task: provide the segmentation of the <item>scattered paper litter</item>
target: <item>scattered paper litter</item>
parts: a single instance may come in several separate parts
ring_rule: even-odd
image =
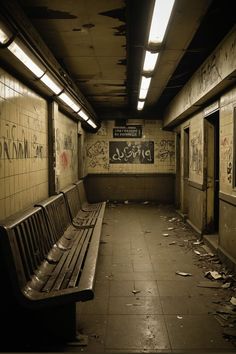
[[[208,277],[209,275],[214,279],[221,279],[222,277],[223,276],[216,271],[208,271],[205,273],[205,277]]]
[[[149,201],[144,201],[143,203],[144,205],[149,204]]]
[[[201,254],[199,251],[195,250],[194,249],[194,253],[198,255],[202,255]]]
[[[177,319],[183,319],[183,317],[179,315],[177,315]]]
[[[236,298],[235,297],[231,297],[230,302],[231,304],[236,306]]]
[[[226,289],[230,288],[231,284],[232,283],[228,282],[224,284],[221,286],[221,287],[225,289]]]
[[[173,245],[176,244],[176,241],[173,241],[169,243],[169,245]]]
[[[130,202],[127,200],[123,202],[125,203],[123,204],[128,204]]]
[[[192,243],[195,245],[199,245],[202,244],[202,241],[200,240],[198,240]]]
[[[142,292],[139,290],[134,290],[136,289],[132,290],[132,293],[135,294]]]
[[[168,227],[168,230],[174,230],[174,227]]]
[[[177,220],[177,219],[178,218],[174,217],[168,220],[169,222],[173,222]]]
[[[192,274],[190,273],[184,272],[176,271],[176,274],[182,276],[192,276]]]
[[[170,235],[167,233],[163,233],[162,236],[167,237]]]

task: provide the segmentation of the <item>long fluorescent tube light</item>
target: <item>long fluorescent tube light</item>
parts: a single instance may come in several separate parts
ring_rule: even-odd
[[[89,116],[82,110],[80,110],[77,114],[83,119],[86,121],[90,120],[89,119]]]
[[[151,79],[151,77],[148,77],[142,76],[141,81],[140,90],[148,90],[150,85]]]
[[[96,127],[97,129],[97,125],[90,119],[86,122],[95,129]]]
[[[54,80],[50,74],[44,74],[40,79],[47,87],[57,95],[63,90],[62,86],[59,85],[56,81],[57,80]]]
[[[143,71],[148,72],[152,71],[156,68],[155,67],[158,57],[159,53],[153,53],[149,51],[146,51],[145,54],[143,69]]]
[[[27,49],[24,48],[24,45],[16,41],[13,41],[7,48],[11,51],[13,55],[23,63],[35,76],[39,78],[40,77],[43,75],[46,69],[42,69],[42,65],[37,63],[37,59],[32,59],[27,53]]]
[[[78,112],[79,111],[81,107],[66,93],[62,93],[57,97],[60,99],[70,107],[74,112]]]
[[[146,99],[146,98],[148,91],[149,90],[140,90],[139,95],[139,99],[143,99],[142,100]]]
[[[138,110],[142,110],[144,106],[145,102],[146,101],[138,101],[137,108]]]
[[[150,30],[149,34],[148,43],[161,43],[163,40],[170,17],[174,3],[174,0],[156,0],[155,2],[151,23]]]

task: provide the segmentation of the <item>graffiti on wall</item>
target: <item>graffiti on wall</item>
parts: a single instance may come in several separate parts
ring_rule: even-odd
[[[222,160],[223,178],[223,182],[228,182],[230,185],[232,182],[232,174],[233,170],[232,165],[232,158],[233,158],[232,154],[233,148],[232,139],[228,138],[229,137],[225,137],[221,139],[221,150],[222,156],[223,162]]]
[[[219,60],[218,56],[215,55],[217,54],[213,54],[201,68],[199,71],[199,84],[200,92],[207,90],[210,86],[214,84],[220,79],[222,80],[221,77],[219,70],[220,70],[219,65]]]
[[[172,139],[161,139],[159,143],[157,145],[157,159],[161,162],[167,162],[171,164],[175,161],[175,141]]]
[[[154,163],[154,141],[137,142],[115,141],[110,141],[109,144],[109,157],[110,163],[114,164],[117,163],[122,164],[126,163],[133,164],[150,164]]]
[[[10,123],[5,123],[4,129],[0,138],[0,159],[6,159],[10,161],[14,159],[42,158],[43,158],[44,148],[42,144],[38,141],[38,137],[37,133],[34,133],[31,138],[32,140],[30,141],[27,136],[25,129],[19,129],[16,124]]]
[[[69,169],[73,171],[77,170],[76,148],[76,132],[72,131],[72,130],[68,133],[63,132],[61,129],[57,128],[56,131],[56,148],[59,165],[62,169],[63,170]]]
[[[196,130],[191,133],[190,146],[190,169],[196,173],[196,174],[201,175],[203,172],[203,143],[202,132],[199,128],[199,130]]]
[[[99,140],[87,147],[88,167],[93,168],[100,168],[108,170],[109,169],[108,158],[108,146],[107,142],[102,140]]]

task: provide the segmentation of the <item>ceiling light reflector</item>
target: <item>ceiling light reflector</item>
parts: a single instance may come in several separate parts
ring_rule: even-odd
[[[78,112],[79,111],[81,107],[66,93],[62,93],[57,97],[59,98],[75,112]]]
[[[89,116],[82,110],[81,109],[78,113],[79,116],[86,121],[90,120],[89,119]]]
[[[40,77],[44,74],[45,68],[42,71],[41,65],[36,63],[37,60],[35,58],[34,60],[30,58],[30,56],[26,53],[27,51],[21,44],[17,44],[16,40],[15,42],[14,40],[8,47],[8,48],[12,53],[14,55],[32,72],[35,76],[39,78]]]
[[[90,119],[86,122],[95,129],[96,127],[97,129],[97,125]]]
[[[162,42],[166,31],[171,14],[174,3],[174,0],[156,0],[155,3],[152,17],[150,30],[149,34],[148,43],[153,43],[157,44]]]
[[[9,38],[5,32],[0,27],[0,42],[1,44],[5,44],[9,39]]]
[[[61,92],[63,88],[59,85],[57,83],[51,76],[52,75],[44,74],[41,78],[40,80],[51,90],[57,95]]]

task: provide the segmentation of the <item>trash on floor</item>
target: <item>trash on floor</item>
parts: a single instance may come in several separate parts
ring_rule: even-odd
[[[203,242],[204,241],[198,240],[192,243],[195,245],[201,245]]]
[[[231,297],[230,302],[232,305],[236,306],[236,298],[235,297]]]
[[[176,244],[176,241],[173,241],[169,243],[169,245],[173,245]]]
[[[231,287],[231,283],[230,282],[226,282],[228,283],[224,283],[221,287],[224,289],[227,289]]]
[[[168,227],[168,230],[174,230],[174,227]]]
[[[184,277],[188,276],[192,276],[192,274],[187,272],[184,272],[176,271],[176,274],[182,276],[186,276]]]
[[[145,205],[149,204],[149,201],[144,201],[143,204]]]
[[[221,277],[223,276],[216,271],[208,271],[205,273],[205,277],[211,278],[215,279],[215,280],[223,278]]]
[[[167,233],[163,233],[162,236],[167,237],[170,235]]]
[[[74,341],[68,342],[67,343],[68,346],[88,346],[88,336],[83,334],[77,334],[77,335]]]
[[[132,292],[134,295],[141,292],[141,290],[137,290],[135,289],[133,290],[132,291]]]
[[[129,201],[127,200],[123,202],[125,203],[123,204],[129,204]]]

